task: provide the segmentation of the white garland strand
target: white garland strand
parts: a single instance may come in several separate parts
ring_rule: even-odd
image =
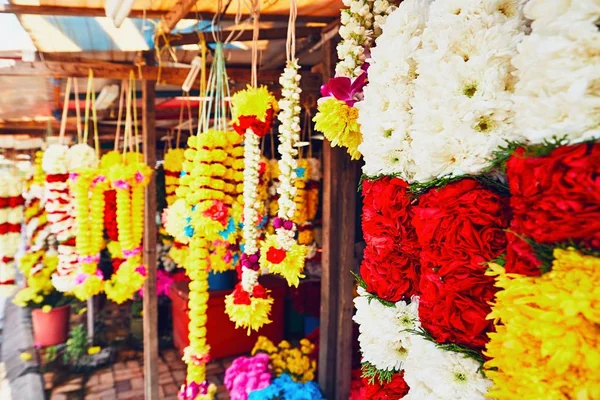
[[[243,228],[244,252],[249,256],[257,253],[259,249],[258,246],[259,235],[258,228],[260,202],[258,200],[259,168],[260,158],[261,154],[260,149],[260,140],[259,136],[255,134],[251,128],[248,128],[244,136],[244,159],[245,167],[244,171],[243,192],[244,207],[243,212]]]
[[[298,165],[297,159],[298,151],[296,146],[300,139],[301,128],[300,123],[300,116],[301,108],[299,103],[301,90],[299,84],[301,77],[298,71],[299,67],[296,60],[288,63],[279,81],[282,86],[282,98],[279,102],[280,111],[278,118],[281,123],[279,127],[279,137],[280,143],[278,148],[281,158],[278,163],[280,172],[279,179],[280,183],[277,191],[279,195],[278,204],[278,217],[283,220],[291,220],[296,212],[296,204],[294,200],[296,193],[295,181],[297,177],[296,172]],[[295,243],[295,234],[296,228],[294,223],[293,229],[286,229],[282,227],[276,229],[277,240],[282,249],[289,250]]]
[[[338,58],[340,60],[336,66],[336,76],[354,78],[360,75],[362,72],[361,68],[367,58],[366,49],[370,47],[374,38],[378,36],[381,32],[381,28],[388,14],[393,10],[393,6],[386,0],[343,0],[343,4],[348,8],[341,11],[341,24],[339,31],[342,40],[337,47]]]
[[[523,140],[533,145],[554,138],[566,138],[572,143],[581,142],[600,137],[600,59],[598,49],[600,38],[597,22],[600,15],[600,2],[593,0],[581,0],[566,2],[560,2],[545,0],[532,0],[523,8],[527,18],[533,20],[531,34],[526,36],[518,48],[519,52],[511,61],[517,70],[516,75],[519,80],[515,87],[515,121]]]
[[[19,248],[21,237],[20,232],[8,232],[0,235],[0,284],[3,284],[14,281],[16,271],[14,258]],[[0,197],[7,199],[22,196],[22,181],[18,175],[7,172],[3,172],[0,176]],[[23,205],[12,206],[8,205],[0,210],[0,224],[20,225],[23,221],[24,216]]]

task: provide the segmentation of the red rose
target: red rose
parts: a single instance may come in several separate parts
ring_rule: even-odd
[[[362,219],[363,234],[366,244],[360,272],[367,285],[367,290],[383,299],[390,301],[397,301],[408,298],[417,293],[419,274],[419,252],[420,248],[414,227],[410,224],[413,214],[413,201],[408,192],[408,185],[402,179],[385,177],[378,180],[363,182],[363,193],[364,197]]]
[[[247,129],[251,128],[256,135],[260,137],[264,137],[270,130],[272,126],[274,119],[274,112],[273,108],[269,108],[265,117],[265,122],[261,121],[255,116],[240,116],[237,123],[233,125],[234,130],[241,135],[245,134]]]
[[[409,387],[403,378],[404,372],[393,374],[391,381],[383,385],[380,384],[376,378],[372,385],[367,378],[363,378],[363,386],[361,392],[362,399],[367,400],[398,400],[405,396],[409,391]]]
[[[518,149],[507,163],[507,176],[512,197],[510,202],[514,215],[510,229],[539,243],[554,243],[572,240],[593,248],[600,248],[600,143],[591,144],[586,143],[576,145],[559,147],[545,157],[526,157],[524,149]]]
[[[541,271],[540,267],[542,263],[537,258],[534,251],[528,242],[507,231],[508,244],[507,247],[505,269],[507,273],[515,273],[530,276],[537,276],[541,275]]]
[[[423,327],[440,343],[449,342],[461,344],[471,348],[482,349],[487,341],[487,334],[494,325],[485,318],[490,311],[489,301],[493,299],[495,291],[493,278],[485,275],[485,263],[497,258],[506,248],[506,237],[504,231],[508,224],[509,214],[506,198],[487,189],[474,179],[466,179],[450,184],[440,189],[433,189],[420,197],[419,204],[413,207],[414,216],[412,220],[421,246],[421,278],[419,282],[419,294],[420,298],[419,313]]]
[[[268,298],[268,292],[262,285],[258,284],[253,288],[253,294],[252,292],[253,297],[258,298],[264,299]]]
[[[241,305],[250,305],[251,301],[250,294],[243,289],[240,283],[238,283],[235,288],[233,292],[234,304]]]
[[[267,252],[266,257],[268,261],[274,264],[278,264],[282,262],[286,257],[286,251],[282,249],[278,249],[273,247],[270,247]]]

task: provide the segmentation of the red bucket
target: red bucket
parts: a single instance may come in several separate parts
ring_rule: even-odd
[[[32,309],[32,318],[35,346],[46,347],[55,345],[65,343],[68,337],[70,312],[70,305],[65,305],[60,307],[54,308],[50,311],[46,313],[40,309]]]

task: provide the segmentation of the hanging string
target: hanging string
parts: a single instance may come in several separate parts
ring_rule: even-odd
[[[78,144],[81,140],[82,134],[81,120],[80,109],[79,92],[78,85],[78,80],[75,78],[73,78],[74,90],[75,99],[76,115],[76,122],[77,132]]]
[[[93,91],[91,95],[92,118],[93,119],[94,131],[94,146],[96,154],[97,159],[100,159],[100,148],[98,130],[98,122],[96,104],[96,98],[95,91]]]
[[[133,122],[134,131],[135,135],[134,134],[135,148],[135,152],[140,153],[139,144],[139,136],[138,117],[137,113],[136,90],[136,84],[135,77],[133,71],[130,71],[130,83],[132,100]]]
[[[62,144],[64,139],[64,136],[66,131],[66,127],[68,112],[69,97],[71,89],[71,85],[73,78],[67,78],[66,84],[65,93],[63,104],[63,109],[59,134],[59,143]]]
[[[129,83],[127,83],[126,104],[126,117],[124,133],[123,148],[123,163],[125,163],[125,157],[129,144],[129,139],[131,135],[131,128],[132,130],[131,123],[131,88]]]
[[[94,89],[93,84],[94,81],[93,76],[93,70],[89,69],[87,86],[85,104],[84,128],[83,139],[81,143],[87,143],[89,135],[89,124],[90,112],[92,100],[92,93]]]
[[[295,59],[296,45],[295,29],[297,14],[297,5],[296,0],[290,0],[290,11],[288,25],[286,43],[286,58],[289,63]]]
[[[258,83],[257,74],[258,76],[258,46],[259,32],[260,24],[259,26],[260,12],[260,0],[251,0],[252,9],[251,14],[253,18],[253,26],[252,49],[251,79],[251,87],[257,87]]]
[[[118,117],[116,131],[114,146],[114,151],[117,151],[120,138],[121,124],[122,123],[123,105],[125,99],[127,84],[127,80],[122,80],[120,93],[119,98],[119,102]]]

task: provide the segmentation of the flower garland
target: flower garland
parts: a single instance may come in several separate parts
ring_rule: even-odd
[[[119,304],[131,298],[142,286],[145,280],[146,270],[142,262],[142,246],[144,223],[144,191],[150,180],[153,172],[151,168],[139,160],[139,155],[133,155],[130,160],[125,159],[126,165],[114,165],[108,172],[108,177],[113,189],[116,189],[116,215],[119,242],[125,260],[113,274],[110,280],[105,282],[105,291],[108,298]]]
[[[78,263],[77,256],[74,245],[74,214],[68,182],[71,152],[70,154],[68,146],[60,144],[53,144],[48,147],[44,153],[41,166],[46,174],[46,182],[45,195],[46,199],[45,208],[51,233],[55,236],[58,242],[58,267],[52,277],[53,284],[60,292],[70,292],[73,288],[73,281],[70,275],[76,270]]]
[[[283,97],[279,102],[280,111],[278,118],[281,122],[279,129],[280,144],[278,148],[281,158],[278,163],[280,171],[278,193],[278,214],[273,223],[275,230],[275,234],[268,234],[261,247],[260,258],[261,267],[266,268],[272,273],[280,274],[287,280],[288,285],[297,287],[303,271],[306,254],[306,247],[297,243],[295,237],[297,229],[297,213],[302,210],[297,208],[296,197],[299,196],[297,185],[305,183],[298,178],[307,176],[304,172],[300,174],[296,158],[298,154],[296,146],[299,140],[300,126],[300,114],[301,108],[299,104],[301,90],[299,86],[300,78],[297,61],[288,62],[280,79]]]
[[[176,190],[179,184],[183,163],[185,159],[184,153],[185,149],[176,148],[174,149],[170,149],[165,153],[164,160],[165,179],[166,199],[168,205],[170,205],[177,199]]]
[[[319,190],[321,178],[321,164],[319,159],[315,158],[307,158],[305,161],[307,165],[305,173],[307,178],[306,187],[305,205],[306,209],[306,220],[298,226],[298,241],[300,244],[307,245],[309,249],[307,256],[308,259],[312,249],[314,253],[315,230],[315,226],[314,226],[317,215],[319,202]]]
[[[265,289],[258,283],[260,254],[258,244],[259,231],[257,227],[259,223],[258,213],[257,188],[259,182],[260,138],[268,133],[278,108],[275,99],[266,87],[249,88],[238,92],[232,98],[233,127],[237,133],[244,136],[244,151],[243,218],[243,243],[244,247],[241,260],[242,270],[241,282],[236,285],[234,292],[226,297],[226,312],[237,327],[258,330],[263,324],[270,323],[269,314],[273,300]]]
[[[348,9],[341,10],[341,25],[338,31],[342,39],[337,47],[338,56],[340,60],[336,66],[336,77],[332,78],[321,89],[322,98],[318,101],[318,112],[313,119],[315,123],[315,130],[322,132],[330,142],[332,146],[346,147],[352,159],[360,159],[361,153],[358,148],[363,140],[360,126],[358,122],[358,111],[354,106],[357,100],[362,99],[362,92],[366,81],[368,64],[365,62],[369,54],[369,49],[380,34],[387,17],[396,8],[386,0],[344,0],[344,4]]]
[[[519,128],[520,139],[529,144],[535,144],[556,138],[566,138],[571,144],[600,138],[600,108],[598,101],[600,90],[595,83],[600,79],[600,72],[594,67],[600,60],[596,50],[599,36],[596,21],[598,14],[597,4],[592,0],[585,0],[555,4],[547,0],[532,0],[525,5],[524,12],[527,18],[532,21],[530,34],[525,37],[519,46],[518,53],[511,61],[516,68],[515,103],[515,123]],[[548,12],[548,7],[552,7],[552,12]]]
[[[241,139],[236,133],[210,130],[188,139],[189,148],[185,150],[181,185],[177,190],[178,199],[168,209],[166,229],[178,241],[184,242],[189,241],[189,254],[186,261],[186,271],[191,280],[189,300],[190,334],[190,345],[184,350],[184,360],[188,365],[187,382],[181,387],[180,396],[186,399],[212,398],[216,390],[215,386],[206,381],[205,364],[210,360],[209,347],[206,342],[206,313],[208,298],[208,272],[214,262],[216,269],[222,269],[224,260],[217,251],[217,255],[210,253],[215,243],[221,245],[219,240],[235,242],[235,229],[228,229],[231,221],[235,218],[233,208],[239,200],[239,190],[240,168],[236,161],[242,150],[240,145]]]
[[[25,204],[25,226],[26,252],[35,252],[45,247],[48,236],[50,232],[46,214],[44,206],[45,202],[44,194],[45,182],[45,174],[42,168],[43,151],[37,151],[34,160],[32,173],[26,183],[26,187],[23,193]]]
[[[97,168],[81,169],[70,175],[71,186],[70,190],[75,204],[75,220],[76,246],[80,270],[75,277],[76,285],[73,289],[73,293],[79,300],[83,301],[103,291],[104,278],[101,271],[97,267],[100,260],[100,252],[104,247],[104,223],[105,201],[104,193],[108,185],[106,177],[100,173]]]
[[[54,252],[42,250],[27,252],[21,259],[19,268],[25,277],[26,282],[26,286],[17,292],[13,301],[17,305],[21,307],[32,307],[39,308],[52,305],[47,303],[50,298],[56,291],[52,283],[51,276],[56,271],[58,264],[58,255]],[[53,297],[60,299],[60,295],[54,295]]]
[[[21,179],[17,174],[5,172],[0,175],[0,285],[10,284],[14,284],[15,280],[15,257],[20,243],[21,235],[21,225],[24,219],[24,200],[22,194],[22,189],[23,183]]]
[[[340,60],[336,66],[336,76],[354,78],[362,74],[362,66],[365,62],[368,55],[368,51],[376,37],[380,35],[382,26],[385,22],[387,16],[393,9],[393,5],[386,0],[343,0],[343,5],[349,8],[341,10],[341,25],[339,29],[339,34],[342,39],[337,46],[338,57]]]

